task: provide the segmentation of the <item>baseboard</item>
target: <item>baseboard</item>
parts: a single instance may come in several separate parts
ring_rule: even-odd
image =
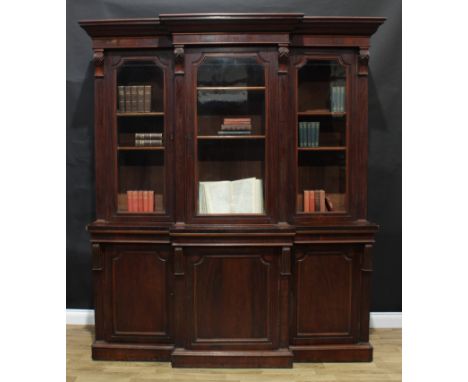
[[[402,328],[402,312],[371,312],[370,317],[370,328]],[[88,309],[66,309],[66,324],[73,325],[94,325],[94,310]]]

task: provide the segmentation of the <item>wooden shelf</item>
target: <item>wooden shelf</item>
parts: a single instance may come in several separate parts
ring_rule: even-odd
[[[318,147],[297,147],[297,150],[300,151],[346,151],[346,147],[344,146],[320,146]]]
[[[204,136],[197,136],[198,140],[225,140],[252,139],[250,140],[257,139],[265,139],[265,135],[214,135],[208,135]]]
[[[313,111],[299,112],[296,114],[300,117],[301,116],[327,116],[338,117],[342,117],[346,116],[346,112],[334,112],[323,110],[319,110],[317,111]]]
[[[118,112],[115,114],[119,117],[135,117],[154,116],[164,116],[164,112]]]
[[[162,146],[119,146],[116,148],[120,151],[158,151],[166,149]]]
[[[207,86],[203,86],[201,87],[197,87],[197,90],[223,90],[230,91],[249,90],[253,90],[251,91],[260,90],[264,90],[267,88],[264,86],[218,86],[220,87],[213,86],[215,87]]]

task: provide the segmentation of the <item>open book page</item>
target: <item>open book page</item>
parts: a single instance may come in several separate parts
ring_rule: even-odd
[[[254,184],[254,208],[253,212],[255,213],[262,214],[264,213],[264,209],[263,190],[263,184],[262,179],[255,179]]]
[[[255,178],[246,178],[231,182],[231,213],[256,213],[255,207],[256,203],[255,199],[256,195],[255,190],[255,184],[256,186]]]
[[[230,181],[219,181],[217,182],[203,182],[204,195],[206,204],[206,214],[227,214],[231,213],[231,194]]]

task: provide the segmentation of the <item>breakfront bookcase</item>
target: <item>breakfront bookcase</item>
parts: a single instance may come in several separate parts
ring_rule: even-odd
[[[110,20],[86,20],[79,23],[92,39],[95,90],[94,95],[96,196],[96,220],[87,226],[91,238],[95,310],[95,339],[91,350],[95,360],[127,360],[170,361],[174,367],[291,367],[294,362],[337,361],[372,361],[372,347],[369,341],[370,278],[372,271],[371,251],[378,226],[366,220],[368,131],[368,68],[370,37],[385,20],[371,17],[310,17],[295,13],[278,14],[161,14],[158,18]]]

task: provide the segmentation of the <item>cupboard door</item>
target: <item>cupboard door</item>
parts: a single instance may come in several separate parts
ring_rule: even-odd
[[[106,253],[105,291],[104,295],[106,320],[106,341],[147,342],[167,342],[171,336],[171,297],[172,283],[169,264],[169,249],[150,245],[118,245],[109,247]]]
[[[293,345],[307,344],[355,342],[357,340],[359,288],[360,283],[359,254],[352,249],[340,248],[331,249],[325,248],[299,248],[296,252],[294,264],[294,305],[295,309],[293,321]]]
[[[278,256],[273,250],[245,249],[235,249],[231,248],[217,249],[206,248],[187,251],[186,261],[187,279],[186,285],[189,302],[187,309],[188,329],[188,340],[187,347],[193,349],[244,349],[272,349],[278,347],[279,309],[279,285]]]

